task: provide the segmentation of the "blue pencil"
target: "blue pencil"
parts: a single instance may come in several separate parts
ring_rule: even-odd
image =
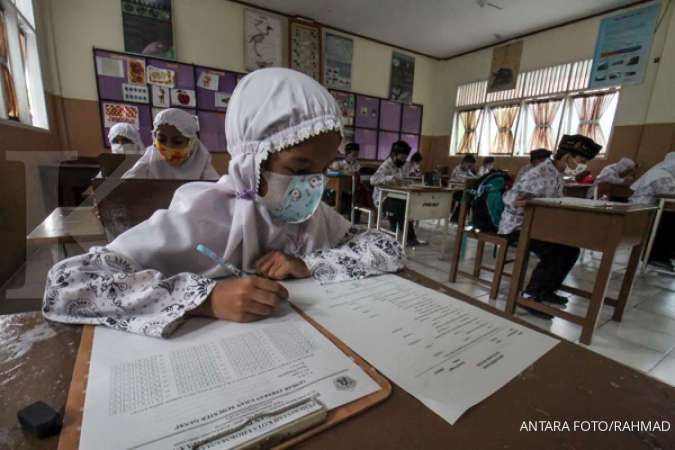
[[[242,272],[235,266],[227,262],[221,257],[219,256],[209,248],[202,244],[198,244],[196,247],[196,250],[209,258],[218,264],[231,272],[234,276],[238,277],[242,277]]]

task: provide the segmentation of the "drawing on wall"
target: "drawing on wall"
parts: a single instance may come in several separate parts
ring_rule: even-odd
[[[219,90],[218,89],[220,79],[220,75],[216,73],[209,71],[203,71],[200,75],[197,81],[197,86],[204,89],[215,91]]]
[[[351,89],[351,73],[353,54],[353,39],[327,32],[325,33],[325,43],[324,82],[329,87],[348,90]]]
[[[175,70],[161,68],[150,65],[148,65],[146,70],[147,74],[147,81],[149,84],[162,86],[167,87],[174,87],[175,83]]]
[[[289,23],[289,54],[290,67],[295,70],[302,72],[320,82],[322,75],[322,61],[321,30],[320,26],[307,22],[299,20],[291,20]]]
[[[515,88],[519,72],[523,46],[523,41],[519,41],[494,48],[493,53],[487,91],[488,93],[514,89]]]
[[[173,106],[190,107],[195,107],[196,103],[195,91],[186,89],[171,89],[171,103]]]
[[[252,71],[261,68],[275,66],[282,66],[282,43],[281,22],[280,18],[261,12],[248,9],[244,11],[244,41],[245,65],[247,70]]]
[[[175,52],[173,40],[172,13],[172,7],[171,0],[121,0],[125,51],[135,53],[166,58],[175,59]]]
[[[97,74],[116,78],[125,78],[123,59],[119,58],[103,57],[97,55],[96,62]]]
[[[139,112],[138,107],[132,105],[115,103],[109,103],[103,103],[104,119],[104,127],[109,128],[118,123],[128,123],[134,125],[137,129],[139,126]]]
[[[122,85],[123,100],[132,102],[141,103],[148,103],[149,99],[148,86],[141,86],[124,83]]]
[[[170,107],[170,88],[164,86],[160,86],[154,85],[152,88],[152,102],[153,106],[166,108]]]
[[[389,99],[401,102],[408,103],[412,103],[415,64],[415,58],[398,52],[392,52]]]

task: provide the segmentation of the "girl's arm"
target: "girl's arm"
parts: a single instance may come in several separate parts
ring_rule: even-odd
[[[169,335],[181,322],[186,313],[196,308],[208,298],[216,283],[214,280],[191,273],[179,273],[165,279],[160,271],[143,269],[131,259],[102,247],[93,247],[88,253],[63,260],[53,266],[48,274],[43,305],[43,314],[47,319],[67,323],[103,325],[126,331],[158,337]]]

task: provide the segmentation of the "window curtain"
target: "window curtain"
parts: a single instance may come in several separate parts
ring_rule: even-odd
[[[521,106],[515,105],[513,106],[508,106],[493,108],[492,111],[497,129],[498,129],[490,152],[492,154],[511,154],[514,143],[513,127]]]
[[[607,93],[605,94],[578,97],[574,99],[574,104],[579,120],[579,124],[577,129],[577,133],[588,137],[592,139],[597,143],[601,145],[605,145],[605,138],[599,122],[616,93]]]
[[[14,82],[9,65],[9,53],[6,23],[4,13],[0,9],[0,75],[2,79],[3,87],[3,94],[7,116],[11,119],[18,119],[18,104]]]
[[[530,103],[528,106],[534,120],[535,126],[530,142],[530,150],[541,148],[547,149],[553,151],[555,150],[555,138],[552,132],[552,124],[563,100],[548,100],[546,101]]]
[[[457,153],[461,154],[472,153],[476,153],[477,147],[477,128],[481,112],[480,108],[475,110],[465,111],[459,113],[459,118],[464,128],[464,134],[460,143],[459,144]]]

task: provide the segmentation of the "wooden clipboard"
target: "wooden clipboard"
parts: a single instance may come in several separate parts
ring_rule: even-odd
[[[297,308],[292,306],[298,313],[366,372],[368,376],[380,386],[380,390],[347,404],[329,411],[326,421],[274,447],[279,450],[286,449],[342,422],[349,418],[366,410],[388,398],[392,390],[390,382],[375,369],[326,329]],[[75,363],[71,382],[66,404],[63,425],[58,444],[58,450],[75,450],[79,448],[79,444],[85,397],[95,327],[91,325],[84,325],[79,348]]]

